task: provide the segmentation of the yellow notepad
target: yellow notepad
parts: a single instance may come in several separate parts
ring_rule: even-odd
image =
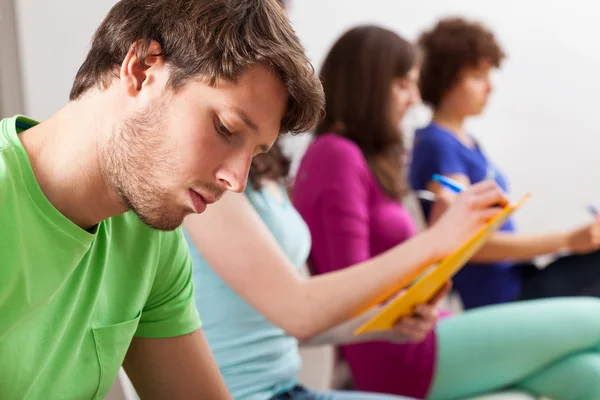
[[[412,315],[416,305],[427,303],[468,261],[474,254],[478,252],[491,235],[497,231],[512,214],[516,210],[521,207],[524,202],[528,200],[530,196],[526,195],[518,202],[512,205],[508,205],[460,248],[452,254],[442,259],[437,267],[432,268],[419,279],[407,290],[392,300],[367,322],[354,331],[354,335],[371,332],[391,329],[400,318]],[[409,278],[402,281],[400,288],[405,287],[431,266],[426,266],[414,272]]]

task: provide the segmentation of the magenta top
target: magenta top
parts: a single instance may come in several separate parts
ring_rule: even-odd
[[[360,149],[354,142],[335,134],[320,135],[309,147],[300,165],[294,187],[294,204],[308,225],[312,236],[311,264],[316,273],[325,273],[341,269],[369,259],[403,242],[415,234],[415,223],[408,211],[397,201],[392,199],[385,194],[372,173]],[[397,344],[386,342],[361,343],[342,346],[343,353],[351,369],[355,386],[358,390],[390,393],[419,398],[425,398],[433,377],[436,352],[436,337],[433,331],[423,342],[415,344]]]

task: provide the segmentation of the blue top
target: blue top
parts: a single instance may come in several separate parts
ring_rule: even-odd
[[[203,322],[203,330],[221,372],[234,399],[239,400],[265,400],[296,385],[300,362],[297,340],[289,336],[281,329],[275,326],[253,308],[221,279],[207,263],[186,234],[193,263],[193,276],[196,305]],[[254,190],[249,184],[245,194],[295,267],[299,269],[307,260],[311,244],[310,234],[308,228],[289,200],[282,186],[284,200],[283,204],[276,199],[266,190]]]
[[[477,143],[474,148],[467,147],[450,132],[434,123],[416,131],[410,171],[410,184],[414,190],[425,190],[434,174],[447,175],[466,175],[472,184],[487,179],[494,179],[503,190],[508,194],[508,182],[504,176],[486,157]],[[509,268],[513,265],[506,261],[502,261],[483,265],[471,263],[467,264],[454,278],[454,287],[461,295],[465,308],[471,308],[491,304],[512,301],[518,296],[520,289],[520,275],[517,268]],[[515,227],[513,220],[509,219],[499,230],[514,233]],[[427,219],[430,212],[430,203],[422,201],[421,205]]]

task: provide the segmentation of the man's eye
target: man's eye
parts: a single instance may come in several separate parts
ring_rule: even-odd
[[[223,123],[219,120],[218,120],[217,124],[217,128],[219,132],[225,136],[230,137],[232,136],[232,134]]]

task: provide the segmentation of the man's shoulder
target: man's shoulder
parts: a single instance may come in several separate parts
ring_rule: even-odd
[[[0,179],[3,179],[2,171],[7,171],[15,159],[14,157],[9,157],[8,152],[14,148],[14,144],[12,143],[11,136],[13,133],[10,128],[12,125],[14,131],[15,120],[16,122],[17,117],[13,117],[11,118],[0,119]]]
[[[8,136],[7,127],[6,129],[7,121],[5,120],[0,120],[0,153],[10,148],[11,146]],[[2,162],[2,158],[0,155],[0,162]]]
[[[37,122],[27,117],[20,115],[8,118],[0,119],[0,182],[4,182],[12,179],[14,184],[16,180],[23,179],[15,176],[22,168],[26,168],[28,162],[26,153],[18,138],[18,132],[25,130],[37,124]],[[7,185],[0,185],[1,188]]]
[[[5,212],[2,213],[5,218],[15,218],[14,211],[10,212],[6,212],[12,208],[21,207],[23,199],[27,197],[26,184],[26,176],[23,172],[22,167],[23,161],[22,157],[15,145],[17,144],[16,134],[14,126],[17,119],[18,118],[14,117],[0,120],[0,203]]]

